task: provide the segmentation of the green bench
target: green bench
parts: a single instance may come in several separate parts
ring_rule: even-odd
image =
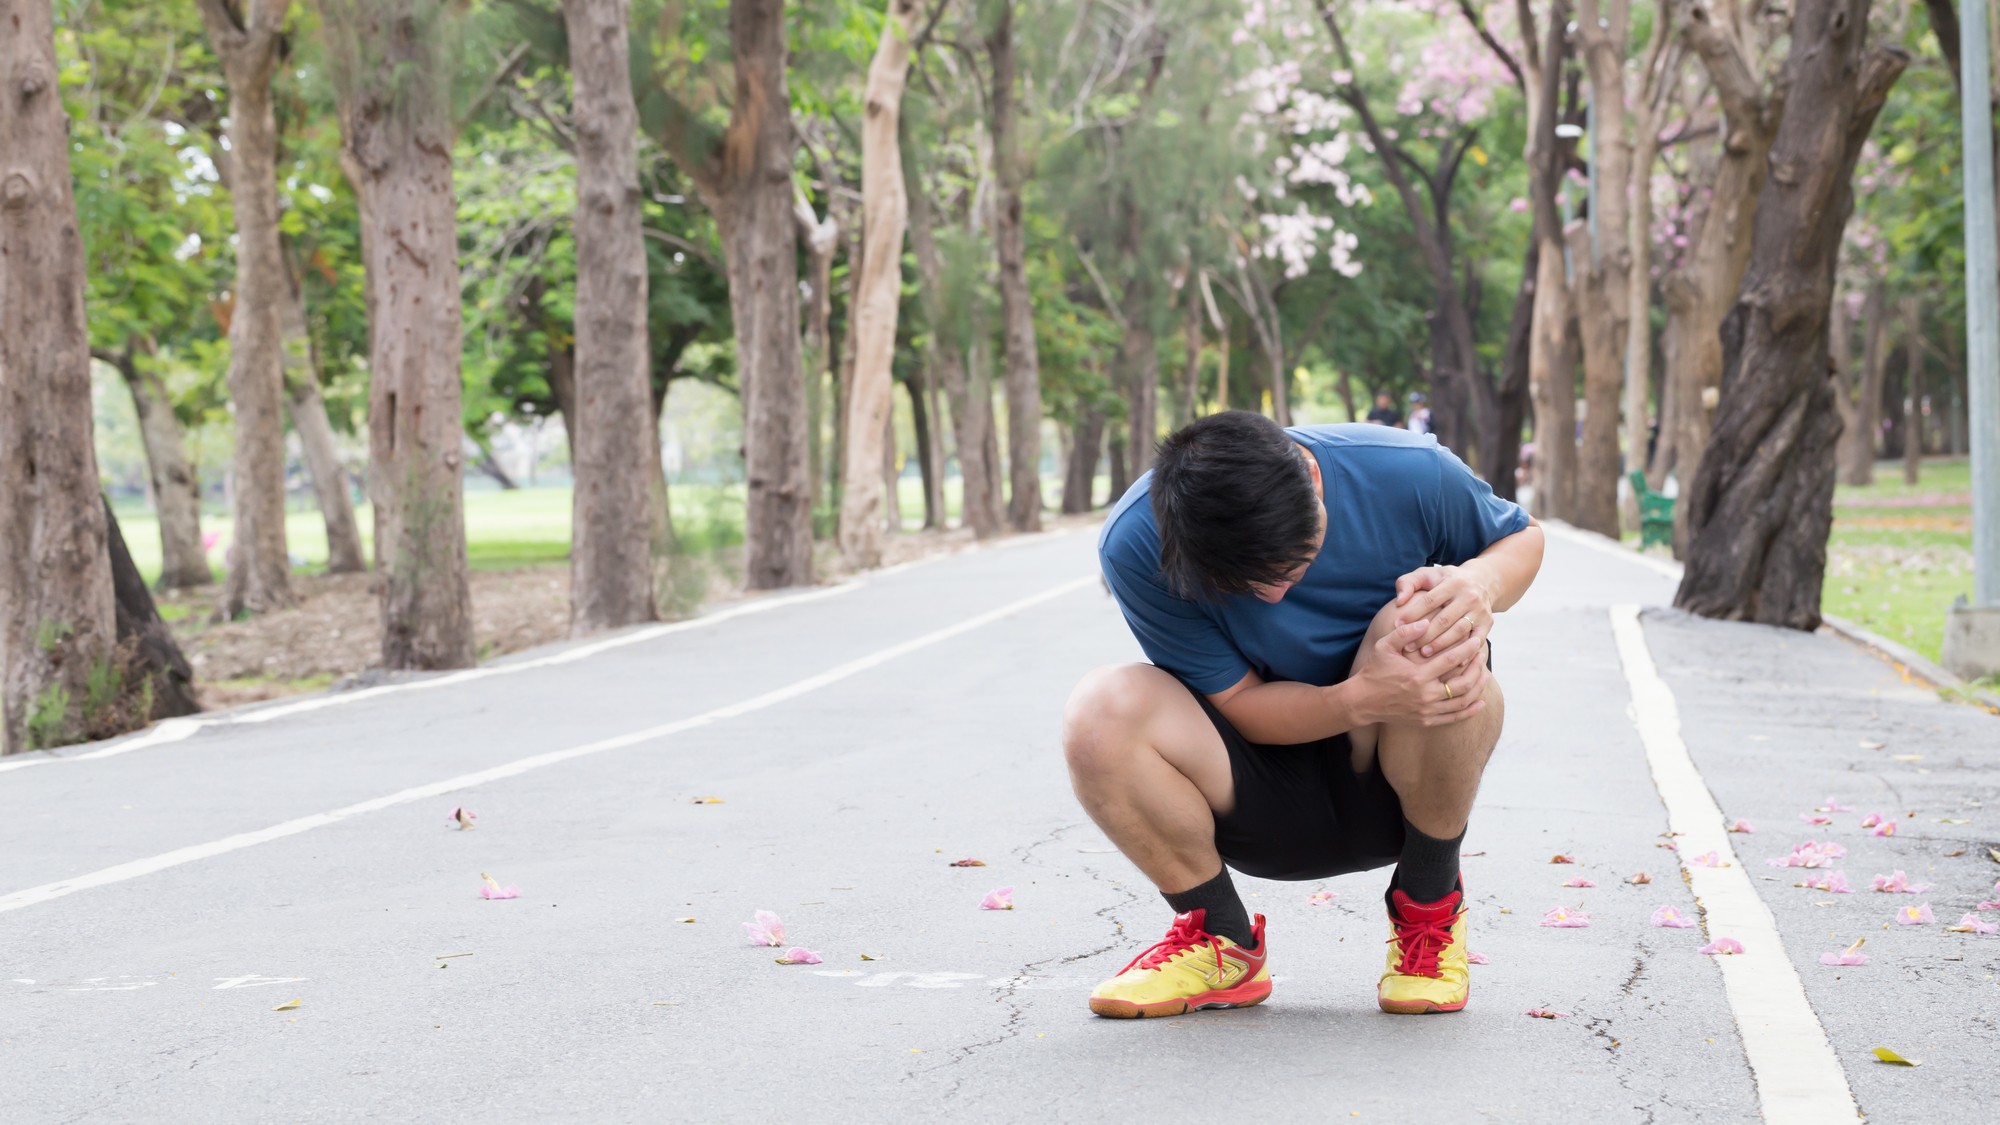
[[[1628,476],[1639,506],[1642,550],[1656,544],[1671,548],[1673,544],[1675,499],[1650,489],[1643,471],[1634,468]]]

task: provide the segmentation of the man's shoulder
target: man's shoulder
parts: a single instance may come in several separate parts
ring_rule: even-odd
[[[1100,557],[1130,566],[1144,563],[1149,557],[1152,565],[1157,565],[1158,551],[1157,530],[1153,520],[1150,501],[1151,472],[1140,477],[1113,506],[1100,532],[1098,547]]]
[[[1293,427],[1287,431],[1294,439],[1311,448],[1325,461],[1335,460],[1347,463],[1396,462],[1435,459],[1439,446],[1433,435],[1400,428],[1361,423],[1336,423]]]

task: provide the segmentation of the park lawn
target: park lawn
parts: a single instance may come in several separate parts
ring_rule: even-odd
[[[1901,462],[1878,462],[1875,483],[1868,486],[1837,486],[1822,603],[1824,611],[1854,621],[1933,660],[1940,659],[1946,611],[1957,595],[1970,595],[1972,581],[1970,467],[1965,459],[1925,461],[1917,486],[1903,483]]]

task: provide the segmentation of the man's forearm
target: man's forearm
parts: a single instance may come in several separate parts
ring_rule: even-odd
[[[1220,709],[1233,727],[1251,742],[1267,745],[1290,745],[1322,740],[1366,724],[1355,715],[1349,682],[1325,687],[1281,681],[1257,684],[1234,693]]]
[[[1486,591],[1491,609],[1496,613],[1506,610],[1519,601],[1532,583],[1542,562],[1544,547],[1544,534],[1538,523],[1531,521],[1527,528],[1494,542],[1476,558],[1468,561],[1461,569],[1472,571]]]

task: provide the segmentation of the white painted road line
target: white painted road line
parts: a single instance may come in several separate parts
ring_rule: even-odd
[[[1610,621],[1633,700],[1632,714],[1682,859],[1682,865],[1703,914],[1707,935],[1735,937],[1745,947],[1745,954],[1715,957],[1756,1084],[1764,1121],[1808,1125],[1855,1120],[1860,1116],[1845,1074],[1803,990],[1797,971],[1785,952],[1774,920],[1733,848],[1720,810],[1692,761],[1682,737],[1675,698],[1658,673],[1647,647],[1636,604],[1611,607]],[[1686,857],[1713,852],[1731,866],[1708,867],[1689,863]]]
[[[824,672],[699,715],[631,733],[529,757],[264,828],[122,864],[73,878],[30,888],[0,896],[0,913],[48,902],[80,891],[112,884],[295,835],[369,813],[516,776],[559,763],[656,740],[776,705],[1099,582],[1093,574],[836,666]]]

